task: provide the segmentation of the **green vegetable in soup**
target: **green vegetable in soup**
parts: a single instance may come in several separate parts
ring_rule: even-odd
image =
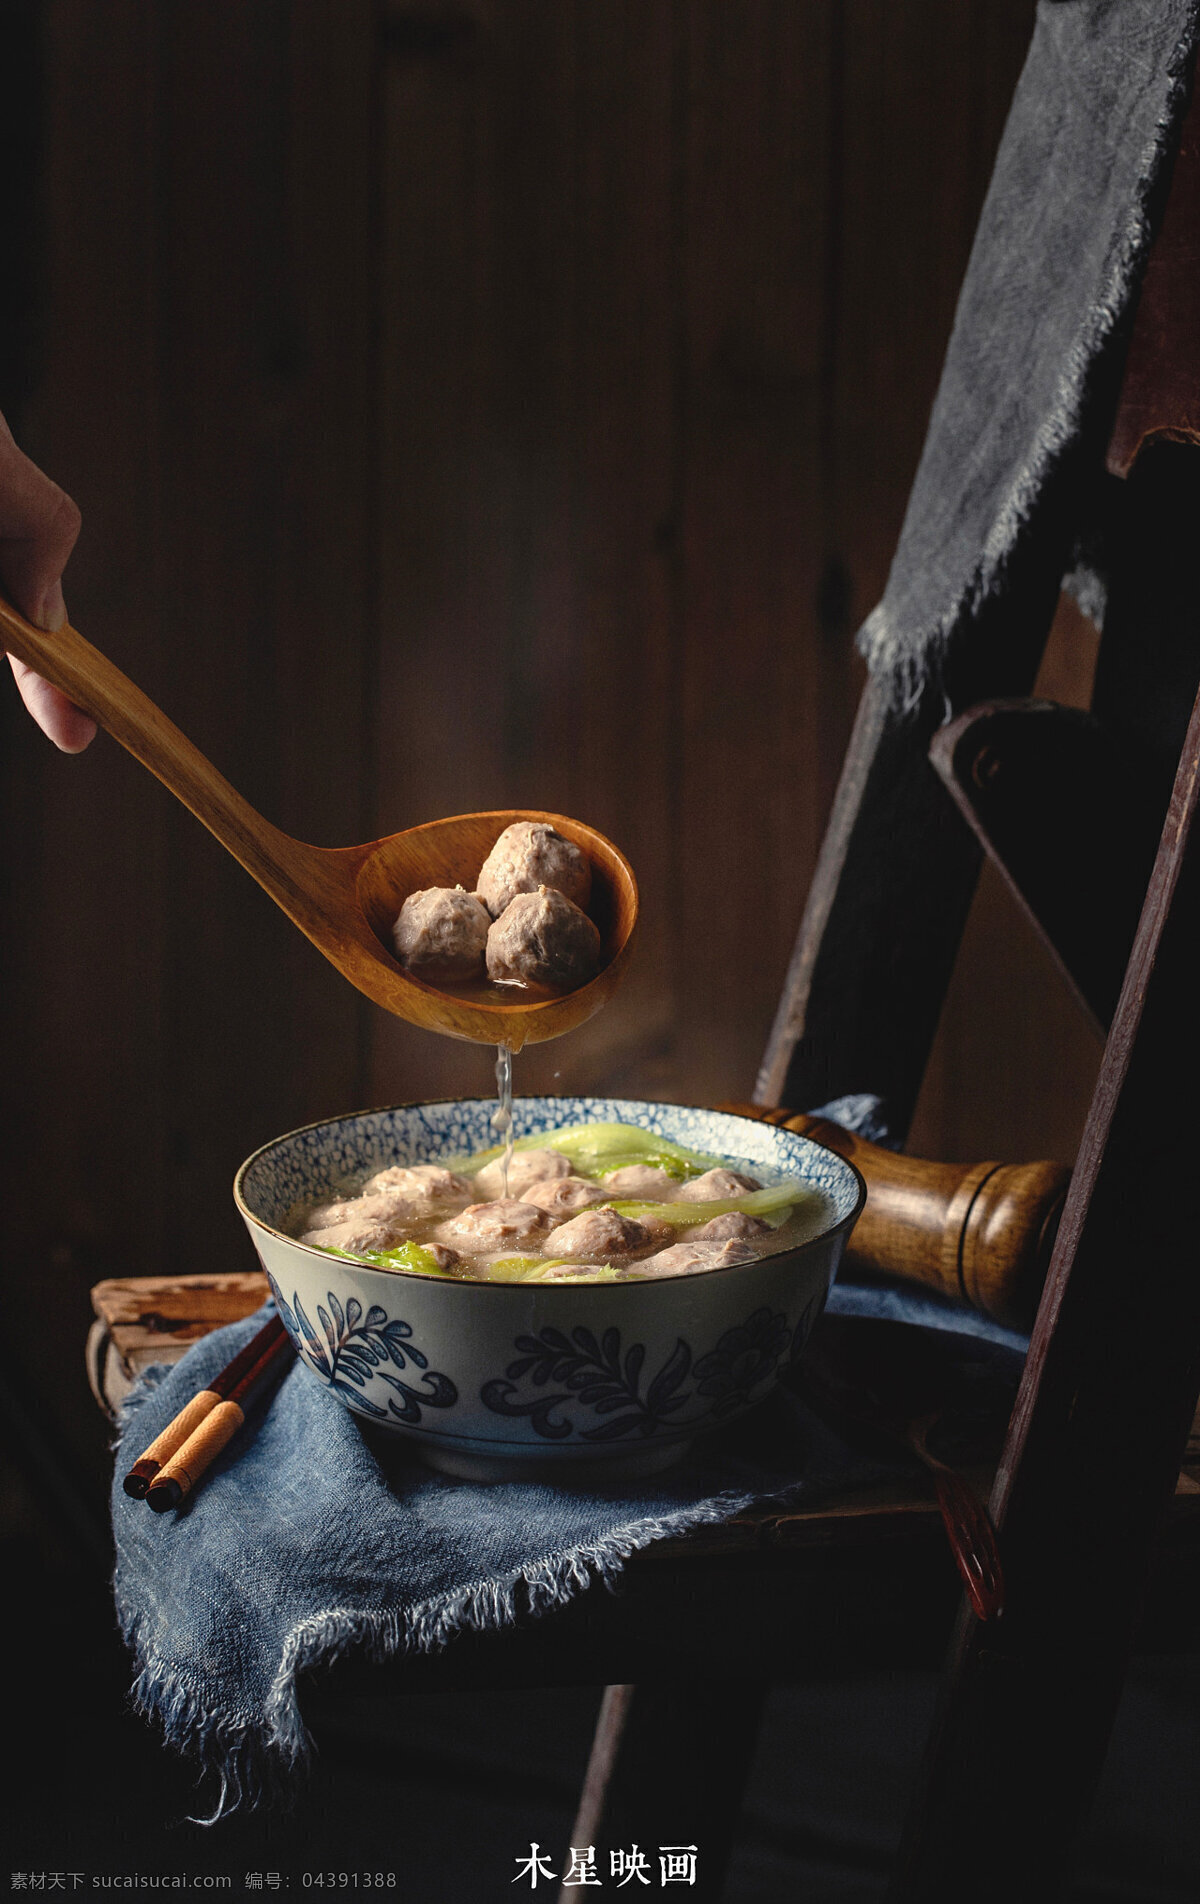
[[[518,1282],[528,1280],[533,1273],[547,1267],[545,1259],[539,1256],[514,1255],[493,1261],[487,1268],[487,1280],[498,1282]]]
[[[774,1218],[781,1222],[788,1212],[809,1194],[802,1182],[791,1181],[730,1198],[663,1203],[640,1200],[613,1200],[608,1206],[621,1215],[638,1221],[653,1217],[679,1228],[693,1227],[720,1215],[737,1211],[770,1221]]]
[[[548,1139],[548,1146],[566,1154],[579,1174],[603,1179],[621,1168],[638,1164],[661,1169],[676,1181],[686,1181],[721,1163],[721,1158],[690,1150],[640,1127],[615,1123],[599,1123],[580,1126],[556,1133]]]
[[[578,1280],[592,1282],[617,1280],[618,1270],[610,1265],[591,1265],[581,1264],[572,1259],[548,1259],[541,1257],[513,1256],[495,1260],[487,1270],[487,1280],[495,1282],[523,1282],[536,1283],[548,1280],[548,1272],[554,1269],[566,1268],[578,1272]]]
[[[440,1266],[430,1249],[410,1240],[388,1250],[352,1252],[333,1246],[315,1245],[327,1253],[341,1258],[392,1271],[407,1271],[438,1277],[446,1277],[449,1273]]]
[[[431,1250],[414,1241],[409,1241],[386,1250],[368,1253],[367,1260],[381,1267],[445,1277],[449,1272],[440,1267]]]
[[[661,1169],[677,1181],[686,1181],[725,1161],[719,1157],[687,1149],[638,1126],[613,1122],[580,1125],[550,1133],[538,1132],[516,1140],[514,1150],[555,1149],[568,1157],[576,1173],[601,1179],[628,1165],[640,1164]],[[459,1167],[469,1176],[504,1153],[500,1145],[475,1154]]]

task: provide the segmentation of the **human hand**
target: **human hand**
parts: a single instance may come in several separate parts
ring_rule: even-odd
[[[15,444],[5,419],[0,415],[0,584],[14,606],[31,622],[53,633],[67,621],[60,578],[80,530],[81,514],[72,499],[36,467]],[[8,656],[22,697],[33,719],[63,752],[82,752],[96,733],[96,724],[70,702],[67,697],[15,657]]]

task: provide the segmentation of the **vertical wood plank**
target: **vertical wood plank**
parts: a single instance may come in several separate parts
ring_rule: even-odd
[[[27,447],[79,499],[86,525],[66,582],[73,618],[159,700],[264,810],[294,830],[333,842],[361,836],[363,685],[368,639],[369,475],[373,8],[323,5],[164,8],[128,0],[102,10],[62,0],[46,10],[45,311],[40,383],[28,408]],[[5,1147],[5,1274],[39,1292],[69,1340],[84,1340],[90,1283],[112,1273],[201,1270],[249,1260],[228,1190],[239,1157],[283,1127],[361,1100],[359,1002],[210,840],[105,736],[77,761],[63,761],[6,701],[5,805],[14,820],[6,839],[5,1111],[16,1141]],[[105,1438],[78,1362],[54,1371],[53,1408],[97,1467]]]
[[[280,1],[248,10],[235,4],[175,9],[163,17],[161,189],[166,193],[159,344],[164,356],[163,419],[174,457],[163,487],[164,601],[173,709],[253,802],[292,830],[348,840],[358,831],[366,628],[369,496],[363,434],[369,376],[371,9],[292,8]],[[180,1269],[203,1269],[216,1249],[246,1255],[235,1213],[212,1209],[242,1155],[270,1134],[355,1097],[359,1004],[186,814],[171,809],[165,961],[171,975],[172,1173],[167,1200]],[[313,164],[333,111],[338,135],[324,140],[324,166]]]
[[[85,1338],[91,1282],[125,1262],[161,1260],[168,1118],[161,1064],[165,987],[162,897],[166,854],[165,808],[145,798],[144,777],[103,737],[76,761],[58,757],[7,693],[4,702],[4,935],[2,1110],[4,1246],[0,1259],[9,1303],[21,1314],[33,1295],[43,1322],[65,1343]],[[109,622],[114,652],[154,689],[159,642],[155,546],[158,370],[152,297],[156,227],[153,178],[155,43],[149,8],[138,0],[119,0],[104,16],[74,0],[60,0],[44,12],[42,311],[38,378],[24,410],[23,446],[80,501],[86,524],[65,581],[69,608],[83,627]],[[104,1445],[79,1358],[61,1356],[50,1371],[32,1367],[27,1385],[71,1440],[82,1472],[101,1478]],[[38,1353],[35,1338],[17,1330],[11,1349],[21,1363]],[[114,931],[114,903],[138,928],[126,937]]]
[[[516,1089],[587,1089],[602,1081],[649,1093],[672,1082],[663,1064],[672,1033],[674,934],[667,910],[671,746],[666,712],[669,628],[661,526],[669,515],[671,472],[671,10],[661,5],[520,3],[475,8],[469,35],[416,46],[396,13],[386,63],[378,760],[379,824],[384,831],[441,813],[514,803],[577,813],[613,836],[637,866],[646,901],[640,955],[618,1006],[561,1045],[532,1050],[519,1059]],[[375,1096],[387,1098],[490,1088],[492,1055],[381,1021],[375,1027]]]
[[[821,637],[810,649],[818,667],[819,743],[807,787],[823,822],[838,779],[861,672],[848,656],[850,634],[882,592],[920,451],[978,211],[1032,19],[1032,6],[888,5],[876,0],[850,0],[831,11],[829,189],[834,206],[827,257],[821,412],[821,513],[813,529],[821,541],[820,582],[812,608]],[[803,1088],[821,1091],[835,1075],[838,1089],[888,1089],[885,1075],[860,1076],[870,1039],[857,1059],[848,1026],[842,1063],[826,1045],[833,1028],[823,1021]],[[858,994],[870,989],[868,928],[860,919],[839,951],[846,972],[858,971]],[[775,1035],[760,1087],[772,1091],[783,1086],[781,1025]],[[798,917],[812,867],[791,869]],[[900,853],[915,849],[910,838],[896,842]],[[926,805],[940,806],[941,793],[932,789]]]
[[[817,847],[821,820],[810,776],[819,748],[816,604],[820,562],[823,279],[829,214],[831,10],[755,1],[746,7],[687,11],[688,109],[684,147],[688,187],[682,296],[685,326],[679,685],[672,713],[681,730],[678,838],[673,898],[686,955],[678,975],[680,1028],[678,1075],[686,1094],[703,1100],[749,1084]]]
[[[302,0],[291,6],[285,48],[282,157],[288,303],[272,346],[280,374],[291,376],[283,450],[283,529],[274,576],[278,630],[276,676],[279,755],[275,811],[290,833],[317,844],[343,844],[371,837],[374,805],[370,750],[377,639],[376,510],[378,347],[378,253],[379,81],[376,9],[371,0]],[[301,1121],[364,1105],[368,1090],[367,1052],[373,1006],[345,986],[312,947],[290,946],[284,1049],[293,1054],[287,1071],[285,1116]]]
[[[1032,29],[1034,0],[904,0],[844,0],[839,135],[840,236],[835,280],[836,338],[830,396],[835,409],[829,447],[835,531],[839,545],[849,548],[853,621],[859,624],[882,593],[923,440],[974,232],[1008,107]]]

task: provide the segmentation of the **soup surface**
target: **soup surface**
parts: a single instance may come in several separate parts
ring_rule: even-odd
[[[474,1281],[587,1282],[639,1280],[691,1274],[744,1263],[794,1247],[827,1229],[837,1214],[827,1193],[796,1178],[765,1182],[736,1160],[690,1151],[637,1125],[599,1123],[576,1126],[440,1163],[388,1166],[292,1212],[288,1229],[307,1244],[384,1269]]]

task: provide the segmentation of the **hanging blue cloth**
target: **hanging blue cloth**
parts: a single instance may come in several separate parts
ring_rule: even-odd
[[[1040,0],[1031,46],[1013,101],[976,235],[921,459],[883,598],[860,632],[859,644],[873,674],[886,680],[895,706],[914,706],[931,683],[937,688],[960,647],[972,640],[985,613],[1020,585],[1031,564],[1053,563],[1086,612],[1102,624],[1105,594],[1105,520],[1112,505],[1103,461],[1119,390],[1119,376],[1145,258],[1166,193],[1192,77],[1200,15],[1198,1]]]

